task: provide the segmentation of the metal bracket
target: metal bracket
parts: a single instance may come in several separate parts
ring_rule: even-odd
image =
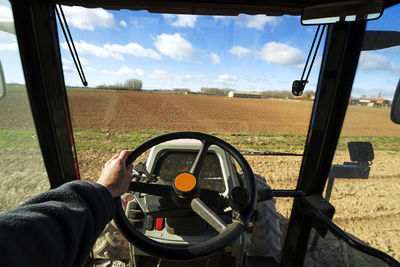
[[[332,221],[335,212],[335,208],[327,201],[323,199],[321,195],[311,195],[304,197],[300,198],[299,205],[303,212],[307,216],[314,217],[316,213],[321,213],[327,217]],[[312,220],[312,225],[322,237],[326,237],[325,236],[328,230],[328,228],[318,220]]]

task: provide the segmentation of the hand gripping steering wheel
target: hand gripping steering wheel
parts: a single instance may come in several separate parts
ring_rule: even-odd
[[[253,173],[248,163],[240,152],[236,150],[233,146],[222,140],[213,136],[201,133],[193,132],[175,132],[156,137],[144,143],[136,148],[127,160],[127,165],[131,164],[143,153],[152,147],[161,143],[177,139],[196,139],[201,141],[202,145],[191,167],[189,172],[179,174],[173,181],[171,185],[153,184],[136,182],[131,182],[130,191],[145,193],[151,195],[160,196],[166,199],[178,207],[185,208],[190,208],[219,233],[214,237],[202,242],[185,245],[166,244],[155,241],[146,236],[135,228],[129,221],[122,207],[120,198],[115,199],[116,209],[115,222],[122,233],[129,242],[143,251],[151,255],[161,258],[177,260],[191,259],[208,255],[221,249],[229,245],[235,240],[245,231],[248,224],[252,219],[254,215],[256,202],[256,186]],[[220,196],[216,191],[199,188],[197,180],[208,149],[212,145],[216,145],[228,152],[237,162],[243,171],[243,187],[235,187],[232,191],[239,192],[239,195],[243,195],[244,190],[247,192],[245,201],[241,203],[241,209],[234,208],[236,216],[232,219],[232,223],[227,224],[210,208]]]

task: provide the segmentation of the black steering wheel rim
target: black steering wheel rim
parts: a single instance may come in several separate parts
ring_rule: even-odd
[[[241,153],[228,143],[216,137],[207,134],[196,132],[176,132],[162,135],[151,139],[134,149],[132,153],[127,160],[127,165],[132,164],[139,156],[152,147],[161,143],[177,139],[195,139],[208,142],[216,145],[227,151],[237,162],[242,169],[246,187],[250,198],[249,204],[240,214],[237,219],[227,226],[226,230],[214,237],[203,242],[186,245],[177,245],[160,243],[149,238],[136,229],[128,220],[122,207],[120,198],[115,199],[116,210],[115,221],[121,232],[129,242],[143,251],[151,255],[161,258],[180,260],[191,259],[208,255],[225,247],[231,243],[243,233],[246,229],[247,223],[250,222],[254,214],[256,202],[256,185],[253,173],[250,166]]]

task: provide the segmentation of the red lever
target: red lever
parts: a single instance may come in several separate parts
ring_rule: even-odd
[[[156,218],[155,229],[156,230],[161,231],[163,228],[164,219],[162,218]]]

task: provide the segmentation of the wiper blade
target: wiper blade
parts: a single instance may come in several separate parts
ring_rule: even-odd
[[[58,9],[56,5],[55,9],[58,19],[64,35],[65,39],[70,51],[72,57],[79,76],[85,88],[88,84],[85,76],[83,70],[79,57],[74,44],[66,19],[63,11],[61,5],[58,5]],[[65,23],[65,27],[64,29],[64,25]],[[61,17],[60,15],[61,12]]]

